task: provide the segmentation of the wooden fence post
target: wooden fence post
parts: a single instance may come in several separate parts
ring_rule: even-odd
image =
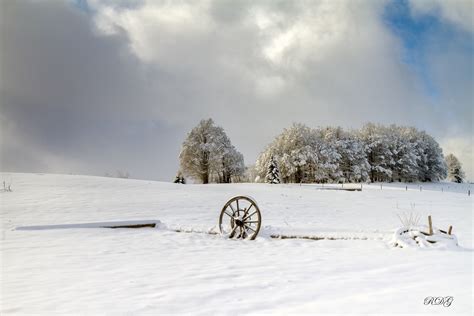
[[[448,233],[448,235],[451,235],[452,230],[452,226],[449,226]]]
[[[432,220],[431,215],[428,216],[429,231],[429,235],[433,235]]]

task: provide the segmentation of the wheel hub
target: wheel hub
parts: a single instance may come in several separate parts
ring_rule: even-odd
[[[235,219],[235,224],[240,227],[243,227],[244,226],[244,222],[240,219]]]

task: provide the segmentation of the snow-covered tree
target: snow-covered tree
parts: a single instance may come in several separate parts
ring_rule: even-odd
[[[245,169],[243,161],[243,157],[234,147],[225,133],[222,127],[216,126],[212,119],[201,120],[199,124],[190,131],[182,145],[179,157],[180,161],[180,168],[184,174],[194,178],[206,184],[213,179],[218,182],[230,182],[233,176],[238,176],[243,174]]]
[[[315,175],[315,180],[318,182],[339,182],[344,181],[342,170],[339,168],[342,156],[340,150],[340,141],[343,137],[344,131],[339,127],[327,127],[323,128],[318,128],[314,130],[314,140],[316,153],[318,157],[318,162]]]
[[[352,133],[344,133],[341,135],[336,143],[336,147],[340,157],[338,165],[338,169],[341,174],[341,178],[343,182],[364,182],[369,179],[370,165],[368,162],[364,144]]]
[[[257,169],[255,165],[248,165],[249,166],[246,166],[244,175],[241,179],[240,178],[241,182],[260,182],[262,181],[259,177]]]
[[[256,169],[260,179],[265,180],[272,157],[277,160],[282,182],[356,182],[369,180],[374,181],[438,181],[446,176],[446,168],[442,151],[438,144],[431,136],[412,127],[406,127],[393,125],[385,126],[368,123],[359,130],[348,132],[339,127],[329,127],[312,129],[300,124],[294,124],[289,128],[285,129],[259,156],[256,163]]]
[[[434,138],[424,132],[419,132],[420,152],[421,159],[421,163],[419,164],[420,174],[418,178],[421,181],[427,182],[438,181],[447,177],[447,169],[442,150],[439,145]]]
[[[266,180],[265,178],[266,183],[274,184],[278,184],[281,182],[280,179],[280,174],[277,163],[273,156],[272,156],[270,160],[270,162],[268,166],[267,171]]]
[[[316,166],[316,162],[317,158],[314,150],[313,133],[311,129],[301,124],[293,124],[291,127],[286,129],[279,135],[275,139],[259,156],[256,163],[256,166],[260,179],[266,179],[269,164],[273,156],[276,160],[280,173],[280,180],[285,183],[291,182],[296,183],[305,182],[309,182],[313,179]]]
[[[445,159],[447,167],[447,176],[449,181],[458,183],[462,183],[465,177],[464,172],[462,169],[462,166],[460,162],[457,157],[452,154],[448,154]]]
[[[222,164],[220,170],[218,178],[220,183],[228,183],[232,182],[232,178],[235,178],[243,176],[245,172],[245,168],[243,155],[235,149],[235,147],[229,143],[225,147],[224,152],[221,159]]]
[[[418,181],[419,177],[419,166],[421,159],[419,148],[419,133],[415,128],[409,127],[402,127],[391,125],[389,128],[390,141],[391,145],[392,156],[394,160],[394,164],[392,168],[392,177],[391,181],[408,182]]]
[[[365,145],[368,161],[370,165],[370,179],[372,182],[379,181],[390,181],[392,178],[392,169],[394,162],[390,145],[390,140],[388,136],[387,129],[381,125],[376,125],[372,123],[368,123],[362,127],[362,128],[359,132],[359,137]]]
[[[442,151],[437,142],[429,135],[424,132],[411,127],[402,127],[394,125],[388,127],[367,123],[359,132],[359,137],[365,143],[368,160],[371,167],[370,177],[371,181],[437,181],[446,177],[446,168]]]
[[[206,120],[201,120],[199,124],[194,128],[191,131],[183,143],[179,157],[180,161],[180,167],[183,172],[188,175],[199,180],[205,184],[209,182],[212,169],[215,165],[216,157],[221,155],[222,147],[221,148],[222,139],[222,133],[220,128],[215,126],[212,119],[208,119]]]

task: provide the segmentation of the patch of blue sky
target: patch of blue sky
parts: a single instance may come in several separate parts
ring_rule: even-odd
[[[139,7],[142,3],[142,1],[138,0],[102,0],[101,3],[112,7],[121,8],[134,8]],[[75,7],[84,12],[89,13],[93,12],[93,9],[89,4],[88,0],[69,0],[72,1],[72,2]]]
[[[472,35],[441,19],[439,13],[435,11],[425,14],[414,14],[410,9],[410,5],[407,0],[392,0],[386,5],[383,16],[383,21],[394,34],[400,38],[404,49],[401,57],[401,61],[409,66],[418,76],[421,81],[426,93],[434,100],[438,98],[440,92],[430,72],[429,61],[429,55],[438,53],[443,50],[448,46],[455,45],[457,49],[467,54],[473,54],[474,50],[473,44]]]
[[[71,0],[72,4],[77,8],[82,11],[88,13],[90,12],[90,8],[87,0]]]

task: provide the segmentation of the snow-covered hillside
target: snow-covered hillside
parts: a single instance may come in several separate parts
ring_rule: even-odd
[[[409,185],[407,191],[404,185],[364,185],[362,192],[327,190],[319,185],[273,185],[259,184],[183,185],[148,181],[79,176],[1,173],[0,180],[10,181],[13,192],[0,192],[2,226],[1,231],[1,314],[101,313],[120,314],[262,314],[369,313],[386,314],[391,313],[472,314],[472,198],[467,195],[468,185],[436,184]],[[215,231],[220,209],[228,199],[235,195],[250,195],[256,199],[262,211],[263,227],[256,241],[229,240],[206,232]],[[432,216],[434,226],[445,230],[451,224],[460,246],[449,250],[392,248],[389,244],[393,232],[402,225],[396,215],[409,212],[418,214],[423,225],[428,215]],[[158,228],[126,229],[83,228],[71,224],[116,221],[150,222],[160,220]],[[424,298],[451,295],[454,299],[450,306],[424,305]],[[270,234],[342,238],[334,240],[271,239]],[[61,225],[62,229],[48,229],[47,225]],[[196,233],[176,233],[176,229],[192,231]]]

